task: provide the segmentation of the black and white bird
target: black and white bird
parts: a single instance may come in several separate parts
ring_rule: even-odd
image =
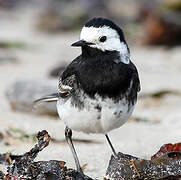
[[[71,139],[72,135],[72,130],[79,131],[86,133],[97,133],[104,134],[113,151],[116,156],[116,152],[113,147],[107,133],[114,129],[118,128],[126,122],[132,113],[137,100],[137,94],[140,90],[140,83],[137,69],[130,59],[130,51],[124,37],[122,29],[110,20],[103,18],[94,18],[86,22],[81,31],[80,40],[72,44],[72,46],[80,46],[82,50],[82,54],[80,55],[72,61],[61,75],[59,79],[58,92],[59,93],[41,98],[36,102],[43,101],[57,101],[57,109],[59,115],[66,125],[65,134],[66,139],[72,151],[76,165],[78,171],[82,173],[81,167]]]

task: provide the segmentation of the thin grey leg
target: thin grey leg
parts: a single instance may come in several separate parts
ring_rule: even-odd
[[[117,155],[115,150],[107,134],[105,135],[108,142],[112,150],[114,155],[116,156]]]
[[[72,152],[76,166],[78,172],[81,172],[79,173],[83,174],[83,172],[80,165],[77,154],[76,153],[72,140],[72,130],[70,128],[66,127],[65,130],[65,137],[68,144]]]

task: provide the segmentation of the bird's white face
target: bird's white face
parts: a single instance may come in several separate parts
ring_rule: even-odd
[[[120,41],[120,38],[118,33],[113,29],[109,27],[105,26],[97,28],[95,27],[86,27],[84,26],[82,30],[80,35],[80,39],[90,43],[94,43],[91,45],[89,45],[90,47],[99,49],[103,51],[116,51],[120,52],[120,57],[122,57],[122,59],[123,63],[128,64],[129,62],[129,53],[127,47],[127,45],[123,42]]]

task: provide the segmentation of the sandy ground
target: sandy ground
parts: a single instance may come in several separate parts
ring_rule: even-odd
[[[25,13],[22,11],[23,16],[16,13],[0,13],[1,17],[0,26],[0,40],[4,40],[21,41],[26,43],[28,47],[24,49],[12,49],[8,52],[17,58],[17,63],[8,62],[0,65],[0,116],[0,132],[4,132],[9,128],[19,128],[31,134],[39,131],[45,129],[49,132],[51,136],[60,139],[64,139],[64,125],[62,121],[55,117],[45,116],[40,116],[12,111],[5,95],[7,87],[17,80],[26,79],[48,79],[48,72],[57,64],[61,62],[69,62],[79,54],[80,50],[75,48],[69,47],[71,43],[78,39],[79,33],[48,35],[35,31],[32,27],[34,17],[28,12]],[[110,133],[110,137],[117,151],[119,151],[144,158],[148,158],[158,150],[160,146],[166,143],[175,143],[181,141],[181,96],[172,93],[160,99],[154,99],[150,97],[146,98],[139,98],[133,116],[147,120],[138,122],[131,120],[122,127]],[[132,46],[131,51],[132,61],[137,65],[140,75],[142,87],[141,93],[150,93],[167,89],[181,92],[181,46],[170,50],[162,48],[143,48]],[[111,155],[111,151],[105,139],[102,135],[88,135],[81,133],[74,132],[74,137],[84,139],[94,140],[92,143],[75,143],[76,148],[82,165],[87,164],[85,173],[94,178],[101,179],[104,175]],[[71,153],[66,143],[52,143],[38,155],[37,160],[45,160],[56,159],[66,161],[68,167],[75,167]],[[12,141],[8,147],[2,141],[0,144],[0,152],[24,153],[32,147],[32,143],[16,141]]]

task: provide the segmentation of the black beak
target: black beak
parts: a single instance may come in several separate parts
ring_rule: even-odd
[[[94,45],[94,43],[87,42],[84,40],[80,40],[76,42],[71,45],[71,46],[80,47],[78,46],[83,46]]]

